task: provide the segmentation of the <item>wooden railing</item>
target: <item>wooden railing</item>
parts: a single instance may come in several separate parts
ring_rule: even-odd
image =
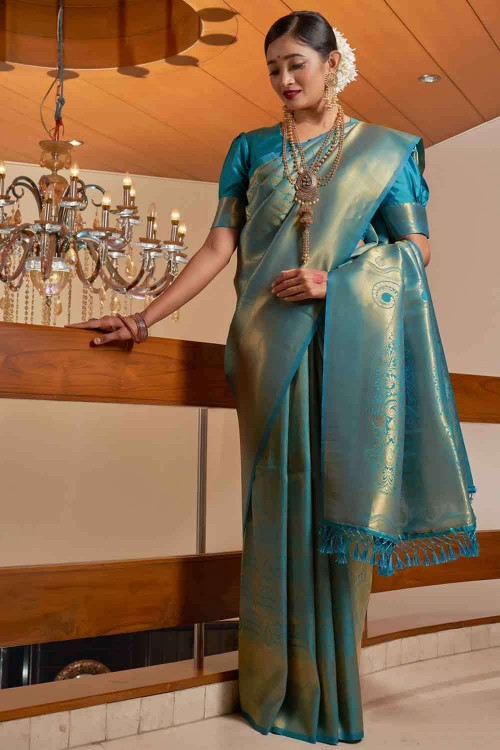
[[[238,617],[241,551],[154,559],[0,568],[0,647],[29,644],[148,630]],[[233,408],[223,369],[224,346],[156,337],[129,352],[119,343],[96,349],[90,346],[90,331],[0,323],[0,397],[15,398]],[[94,676],[90,679],[47,683],[0,691],[0,721],[153,694],[204,683],[232,679],[237,675],[237,653],[206,658],[203,669],[196,669],[192,660]],[[445,565],[405,569],[388,578],[374,575],[373,592],[458,582],[500,578],[500,531],[479,532],[480,558],[461,558]],[[452,381],[461,421],[500,423],[500,377],[452,373]],[[480,621],[500,621],[496,615]],[[463,624],[451,623],[433,629]]]

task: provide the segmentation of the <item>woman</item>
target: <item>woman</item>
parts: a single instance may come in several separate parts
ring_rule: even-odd
[[[239,683],[242,714],[261,734],[271,732],[311,742],[358,742],[364,737],[358,665],[361,639],[375,563],[383,576],[405,566],[434,564],[478,553],[472,499],[473,483],[424,269],[430,258],[426,210],[429,189],[423,177],[424,151],[420,137],[345,117],[336,94],[356,76],[353,50],[319,13],[294,12],[278,20],[266,35],[265,50],[272,85],[284,106],[283,123],[240,134],[232,142],[221,173],[218,209],[206,242],[174,283],[135,320],[111,317],[76,325],[113,331],[94,340],[97,344],[119,339],[144,338],[146,327],[170,314],[204,288],[239,249],[235,283],[238,299],[226,346],[225,370],[237,404],[241,441],[244,539],[242,557],[239,656]]]

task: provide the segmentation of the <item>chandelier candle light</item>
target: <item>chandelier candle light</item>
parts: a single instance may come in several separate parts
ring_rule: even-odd
[[[58,27],[58,77],[52,82],[51,87],[58,83],[53,128],[48,130],[42,117],[42,124],[50,138],[40,142],[41,152],[40,165],[48,170],[36,183],[27,176],[18,176],[7,186],[5,163],[0,162],[0,280],[4,288],[4,296],[0,300],[0,307],[4,321],[18,322],[19,297],[23,286],[25,291],[24,322],[34,323],[34,288],[42,296],[43,324],[55,324],[55,318],[62,313],[61,291],[68,287],[67,322],[71,322],[72,280],[77,277],[82,285],[82,319],[93,317],[94,302],[98,301],[102,315],[110,291],[110,313],[117,314],[122,309],[118,294],[123,297],[131,315],[133,299],[139,300],[146,306],[169,286],[179,272],[179,264],[188,263],[185,244],[186,224],[181,224],[179,210],[172,210],[170,240],[158,239],[158,214],[155,204],[151,205],[146,218],[146,236],[134,241],[134,228],[142,223],[136,201],[137,197],[131,176],[127,173],[122,180],[123,193],[122,202],[113,208],[110,194],[97,184],[86,184],[82,179],[78,165],[72,162],[73,143],[61,139],[64,129],[62,117],[64,76],[62,27],[63,1],[59,0]],[[19,202],[29,193],[34,201],[34,218],[27,222],[23,221]],[[97,211],[92,227],[85,226],[82,214],[91,202]],[[134,247],[141,257],[138,270],[133,257]],[[69,168],[69,181],[59,172]],[[171,317],[178,319],[178,310]],[[96,200],[89,197],[93,190]],[[124,263],[124,273],[118,266]]]

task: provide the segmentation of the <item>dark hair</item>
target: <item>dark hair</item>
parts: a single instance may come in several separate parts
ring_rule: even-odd
[[[283,35],[290,34],[318,52],[325,61],[332,50],[337,50],[337,43],[334,31],[324,16],[317,12],[309,11],[296,11],[280,18],[273,23],[266,35],[264,45],[266,54],[270,44]]]

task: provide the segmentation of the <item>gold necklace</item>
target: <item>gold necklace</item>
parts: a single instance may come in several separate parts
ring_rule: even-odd
[[[307,165],[303,148],[298,136],[293,112],[284,106],[282,156],[284,173],[291,184],[295,186],[295,192],[294,201],[299,204],[298,214],[302,229],[301,265],[305,265],[309,259],[310,251],[310,239],[309,228],[313,221],[313,205],[319,202],[319,187],[328,184],[337,170],[343,147],[345,127],[343,110],[339,102],[334,123],[328,132],[315,157],[311,166]],[[332,166],[327,174],[321,178],[318,174],[319,169],[337,145],[338,149]],[[293,161],[297,175],[293,177],[289,168],[286,147],[287,141],[290,141]]]

